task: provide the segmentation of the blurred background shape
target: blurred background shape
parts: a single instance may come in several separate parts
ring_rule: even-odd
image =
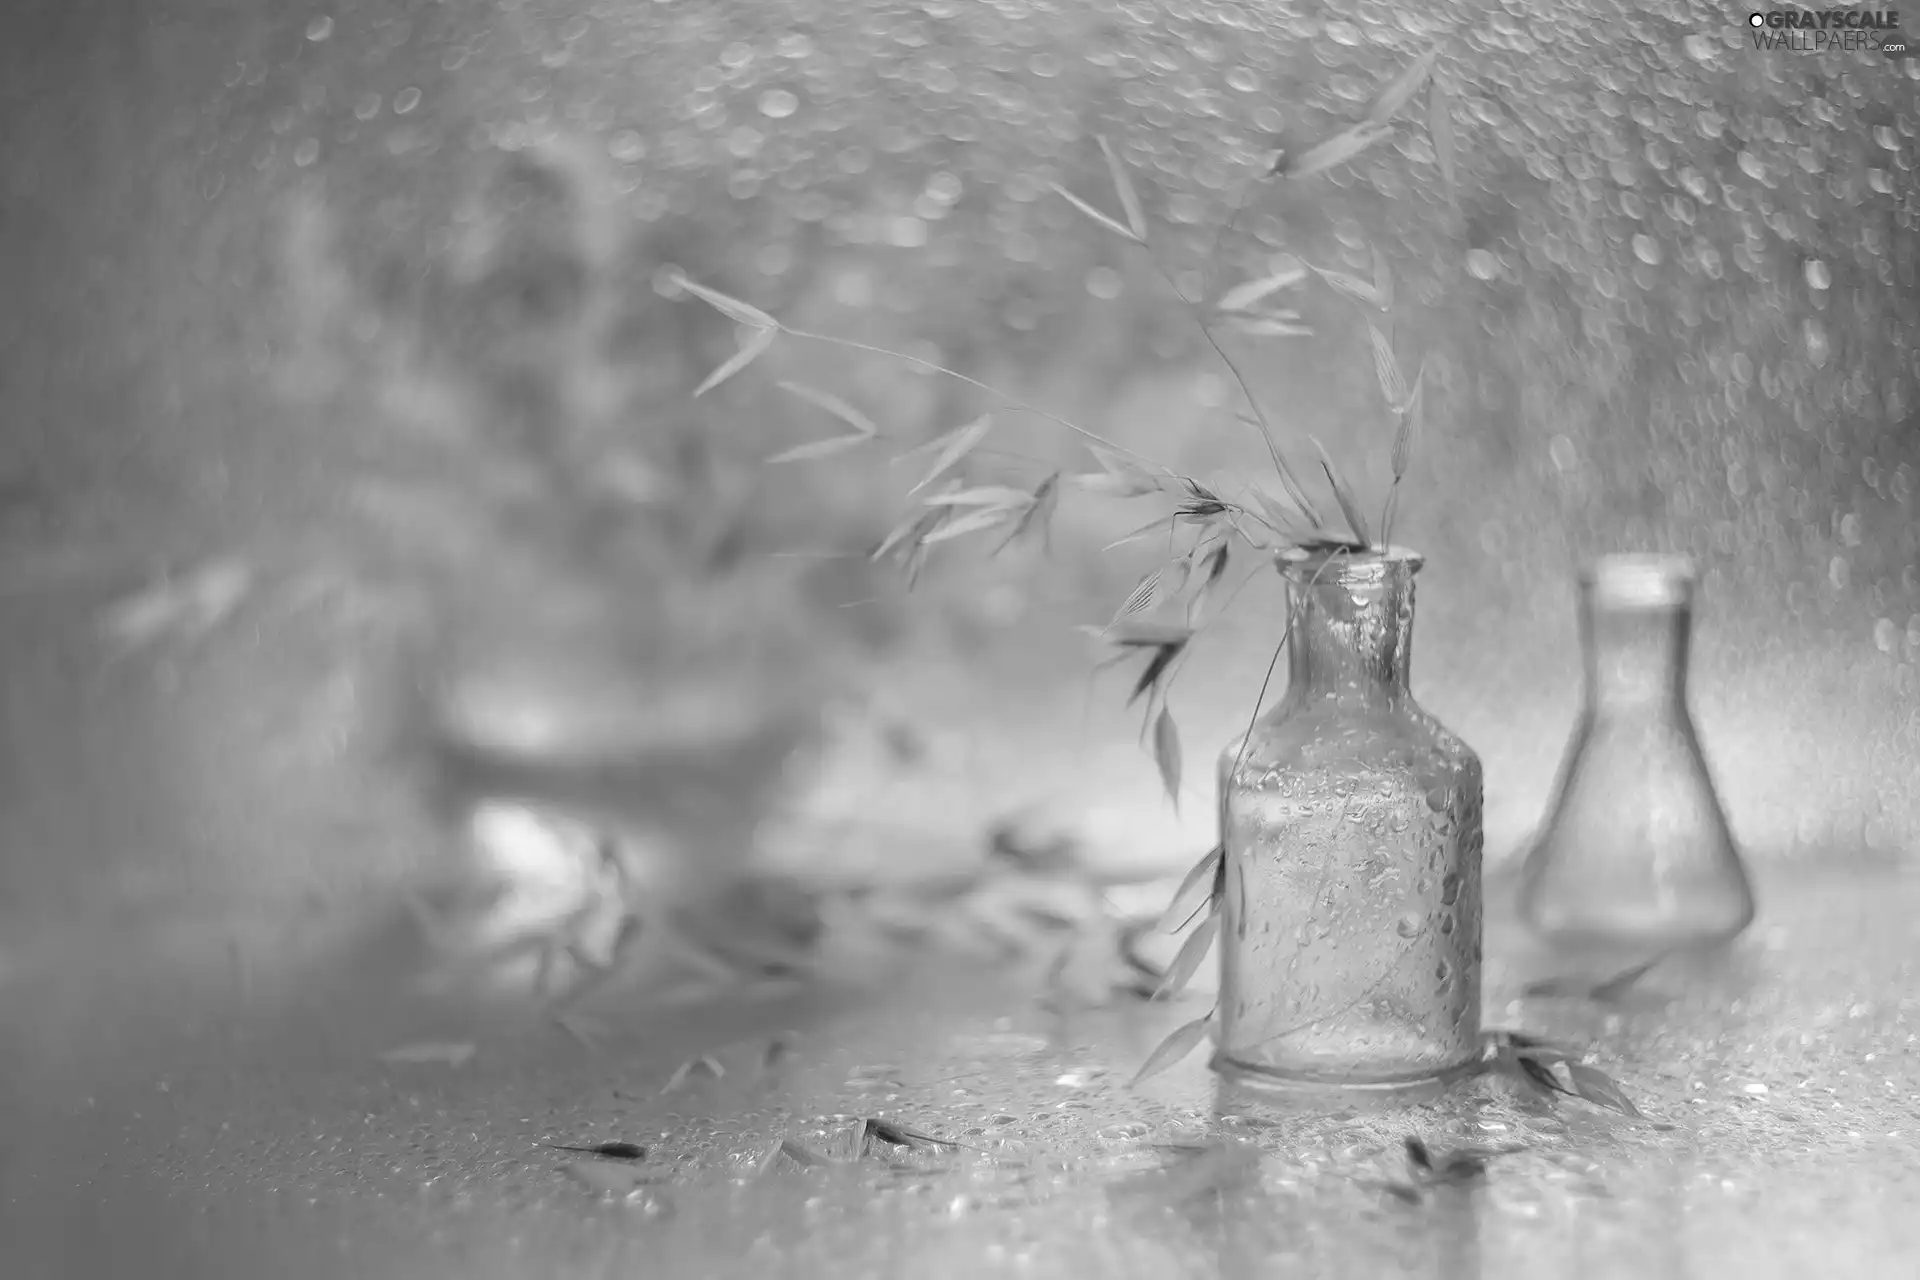
[[[1524,856],[1520,890],[1521,917],[1546,940],[1573,949],[1612,951],[1639,962],[1672,951],[1727,943],[1752,922],[1756,908],[1749,877],[1731,835],[1687,702],[1689,643],[1694,607],[1694,567],[1683,557],[1602,556],[1581,571],[1581,638],[1586,661],[1584,705],[1563,759],[1546,818]]]
[[[460,807],[496,789],[639,826],[671,811],[654,865],[720,884],[757,859],[828,880],[977,860],[988,824],[1011,812],[1065,826],[1106,866],[1177,870],[1213,841],[1205,770],[1171,809],[1111,682],[1094,686],[1076,624],[1101,623],[1155,559],[1151,546],[1101,550],[1137,522],[1115,503],[1063,501],[1050,549],[939,556],[911,598],[864,555],[898,518],[907,478],[880,453],[769,469],[762,459],[834,429],[775,383],[795,376],[847,399],[907,450],[987,408],[971,388],[895,361],[784,339],[752,368],[696,401],[691,391],[736,349],[733,323],[668,283],[674,268],[805,329],[901,349],[1004,388],[1188,474],[1236,479],[1265,464],[1222,367],[1143,260],[1049,191],[1105,192],[1097,132],[1127,161],[1171,277],[1263,275],[1283,254],[1364,276],[1378,247],[1400,281],[1395,344],[1423,364],[1428,424],[1402,488],[1395,538],[1423,553],[1415,690],[1486,762],[1488,856],[1505,867],[1541,817],[1581,692],[1573,567],[1603,551],[1692,555],[1704,594],[1690,684],[1734,836],[1754,861],[1906,862],[1915,846],[1920,603],[1917,63],[1762,52],[1723,7],[1688,3],[1559,6],[1078,3],[335,3],[276,10],[218,0],[32,0],[1,17],[0,505],[7,708],[0,766],[0,962],[17,974],[108,940],[191,971],[268,970],[355,936],[409,881],[462,861]],[[1308,335],[1249,348],[1244,364],[1293,452],[1313,433],[1367,492],[1384,491],[1391,439],[1359,321],[1327,292],[1301,303]],[[1186,740],[1204,754],[1244,730],[1284,609],[1272,570],[1248,565],[1249,585],[1172,694]],[[1263,157],[1327,137],[1407,62],[1435,51],[1452,183],[1425,124],[1312,181],[1247,184]],[[995,447],[1068,465],[1073,441],[1027,415]],[[600,758],[584,773],[546,754],[559,742]],[[812,815],[814,837],[768,820],[783,806]],[[984,450],[963,472],[997,480]]]

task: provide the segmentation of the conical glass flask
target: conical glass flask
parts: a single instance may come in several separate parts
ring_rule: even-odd
[[[1752,890],[1700,746],[1687,701],[1686,680],[1696,573],[1692,561],[1676,556],[1616,555],[1598,558],[1580,575],[1581,631],[1585,662],[1585,701],[1559,774],[1546,821],[1522,866],[1519,907],[1522,918],[1543,940],[1570,950],[1634,949],[1651,954],[1694,949],[1729,940],[1747,927],[1756,912]]]

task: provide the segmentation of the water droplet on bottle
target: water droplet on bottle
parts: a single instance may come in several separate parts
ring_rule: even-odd
[[[1451,907],[1457,903],[1461,886],[1461,877],[1455,873],[1448,873],[1443,878],[1441,900],[1444,905]]]
[[[1442,786],[1436,786],[1427,791],[1425,798],[1429,809],[1435,812],[1440,812],[1446,809],[1448,801],[1447,789]]]
[[[1409,939],[1415,937],[1423,930],[1423,920],[1419,913],[1410,911],[1403,914],[1399,919],[1396,925],[1396,932],[1400,937]]]

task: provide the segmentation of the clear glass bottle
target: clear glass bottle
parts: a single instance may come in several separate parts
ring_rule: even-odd
[[[1580,624],[1585,663],[1584,703],[1561,767],[1547,817],[1522,866],[1520,889],[1521,918],[1544,940],[1570,950],[1628,950],[1652,954],[1710,946],[1740,934],[1756,914],[1754,896],[1711,777],[1688,706],[1686,682],[1696,575],[1692,562],[1679,556],[1617,555],[1601,557],[1583,570],[1580,583]]]
[[[1289,683],[1284,697],[1220,761],[1224,896],[1215,1070],[1238,1082],[1272,1085],[1398,1086],[1434,1081],[1472,1068],[1479,1058],[1483,773],[1476,754],[1415,702],[1408,684],[1417,554],[1394,547],[1383,552],[1288,551],[1279,560],[1293,602]]]

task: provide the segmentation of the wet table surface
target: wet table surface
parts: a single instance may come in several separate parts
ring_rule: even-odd
[[[8,1276],[115,1274],[225,1276],[1152,1276],[1267,1274],[1373,1277],[1914,1275],[1920,1233],[1920,874],[1887,868],[1764,876],[1761,919],[1718,965],[1657,969],[1618,1002],[1520,994],[1542,965],[1496,908],[1489,933],[1486,1022],[1574,1042],[1639,1105],[1638,1120],[1571,1099],[1549,1101],[1496,1074],[1420,1104],[1274,1103],[1218,1086],[1200,1054],[1135,1088],[1129,1077],[1168,1029],[1206,1011],[1207,995],[1068,1014],[1051,1011],[1017,980],[931,971],[902,977],[885,991],[709,1011],[666,1032],[638,1026],[591,1049],[558,1033],[482,1039],[466,1061],[394,1062],[336,1032],[302,1035],[299,1023],[145,1023],[137,1043],[98,1044],[85,1062],[13,1072],[0,1101],[0,1250]],[[1403,1144],[1414,1135],[1436,1153],[1468,1147],[1516,1148],[1461,1184],[1414,1187]],[[868,1116],[962,1144],[918,1149],[862,1139]],[[541,1144],[619,1141],[649,1148],[638,1165],[559,1151]]]

